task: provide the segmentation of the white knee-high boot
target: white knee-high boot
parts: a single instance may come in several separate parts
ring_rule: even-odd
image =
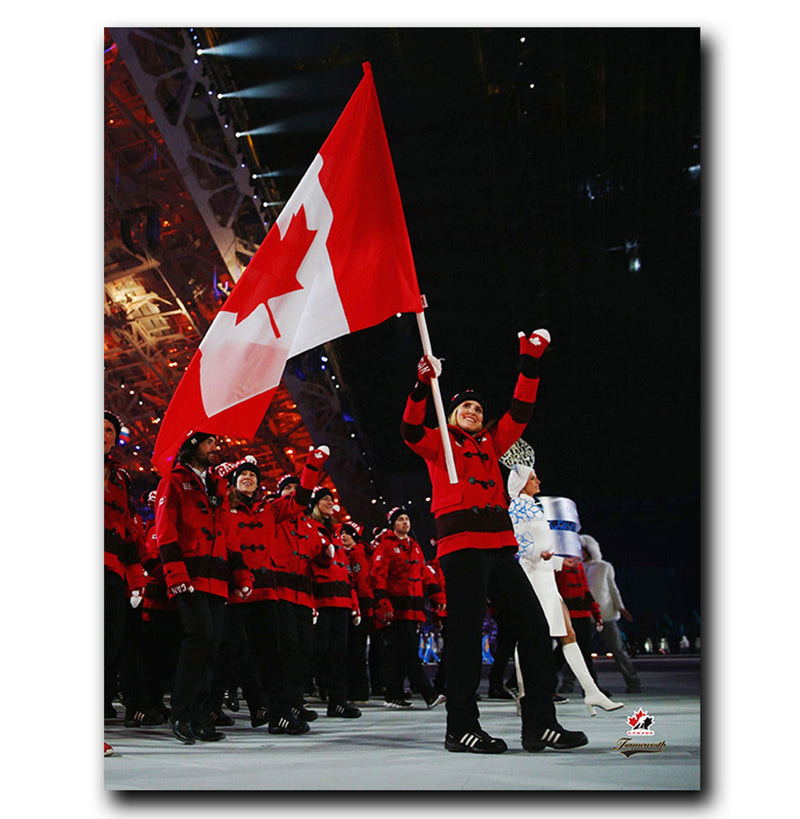
[[[612,701],[600,691],[589,671],[577,642],[562,644],[563,656],[578,680],[583,689],[584,695],[584,701],[591,715],[595,716],[595,705],[609,711],[623,707],[624,703]]]

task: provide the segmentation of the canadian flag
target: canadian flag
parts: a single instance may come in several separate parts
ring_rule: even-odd
[[[181,443],[194,431],[253,438],[282,376],[287,359],[333,339],[379,323],[400,312],[419,312],[423,309],[408,235],[370,65],[363,63],[364,76],[314,160],[207,331],[177,387],[164,416],[154,450],[153,463],[163,476],[169,472]]]

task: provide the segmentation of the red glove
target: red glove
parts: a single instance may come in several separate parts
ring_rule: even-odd
[[[376,619],[383,623],[388,623],[392,621],[394,617],[394,611],[391,602],[385,598],[381,598],[377,603],[375,610]]]
[[[305,465],[300,477],[300,484],[304,489],[313,490],[315,486],[319,483],[319,475],[325,463],[328,459],[330,455],[330,450],[327,446],[323,445],[317,448],[310,446]]]
[[[519,331],[518,335],[520,344],[520,355],[524,356],[526,355],[531,356],[537,359],[541,357],[549,344],[551,339],[549,332],[545,329],[538,329],[532,333],[530,337],[526,337],[525,333]]]
[[[214,467],[212,467],[210,471],[213,476],[219,479],[225,478],[238,467],[244,463],[258,464],[255,456],[251,455],[244,456],[244,458],[234,462],[224,462]]]
[[[330,456],[330,450],[327,446],[323,445],[315,448],[312,445],[309,449],[306,464],[316,468],[319,471]]]
[[[429,385],[433,378],[438,378],[442,371],[441,360],[432,356],[425,355],[419,361],[417,367],[417,375],[418,379],[421,383]]]

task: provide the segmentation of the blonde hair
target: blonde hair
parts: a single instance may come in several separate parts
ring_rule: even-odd
[[[446,418],[448,425],[457,427],[459,426],[456,421],[456,414],[460,406],[467,401],[474,400],[470,398],[467,398],[457,405]],[[482,429],[485,429],[486,425],[486,418],[483,406],[480,402],[475,402],[480,405],[484,416],[482,424]]]

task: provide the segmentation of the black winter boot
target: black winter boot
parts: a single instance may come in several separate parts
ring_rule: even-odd
[[[445,749],[451,752],[464,752],[486,754],[499,754],[507,751],[507,745],[501,738],[494,738],[480,728],[472,731],[451,733],[447,732],[444,745]]]
[[[583,746],[589,743],[584,733],[580,731],[568,731],[556,723],[554,726],[545,728],[535,733],[522,731],[522,745],[525,750],[532,752],[540,751],[546,748],[551,748],[557,750],[566,750]]]
[[[581,731],[569,731],[560,726],[555,717],[555,710],[552,695],[545,699],[533,699],[528,694],[520,699],[520,706],[522,721],[521,739],[523,749],[534,752],[549,748],[559,750],[565,750],[582,746],[588,743],[587,737]]]

